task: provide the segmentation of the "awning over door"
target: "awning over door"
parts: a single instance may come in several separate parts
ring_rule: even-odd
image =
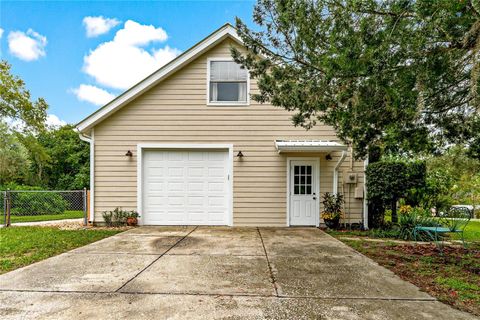
[[[347,151],[347,146],[337,142],[317,140],[276,140],[275,143],[277,149],[279,153],[284,152],[324,152],[343,151]]]

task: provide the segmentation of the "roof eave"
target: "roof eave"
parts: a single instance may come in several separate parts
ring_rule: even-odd
[[[159,83],[159,82],[187,64],[192,60],[208,50],[219,42],[229,37],[242,45],[243,42],[232,25],[227,23],[174,59],[114,99],[81,121],[76,126],[77,130],[81,132],[87,131],[119,109],[143,93]]]

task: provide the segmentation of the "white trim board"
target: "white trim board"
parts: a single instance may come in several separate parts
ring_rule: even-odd
[[[77,124],[76,127],[81,133],[87,131],[95,125],[137,97],[157,84],[165,78],[184,66],[192,60],[208,50],[215,45],[228,37],[240,44],[243,44],[234,27],[229,24],[226,24],[179,56],[135,85],[113,100]]]
[[[142,193],[143,183],[143,150],[146,149],[170,150],[174,149],[183,150],[193,149],[204,150],[228,150],[228,165],[227,169],[228,179],[228,205],[227,220],[226,222],[228,226],[233,226],[233,144],[189,144],[147,143],[137,144],[137,210],[140,214],[139,224],[143,225],[143,215],[142,211],[143,197]]]
[[[290,227],[290,177],[291,161],[297,161],[295,160],[304,161],[314,161],[315,163],[316,179],[315,192],[317,196],[316,199],[316,206],[317,210],[316,221],[316,227],[320,226],[320,173],[321,175],[320,168],[320,157],[287,157],[286,161],[287,161],[286,175],[287,181],[287,187],[286,194],[287,200],[286,223],[287,227]]]
[[[95,139],[94,130],[92,127],[91,133],[90,154],[90,217],[91,223],[94,223],[95,219],[95,207],[94,203],[95,199],[94,187],[95,183]]]
[[[95,216],[94,207],[94,180],[95,176],[94,171],[95,165],[94,158],[95,160],[94,153],[95,149],[94,136],[94,131],[93,127],[91,131],[89,137],[79,132],[79,136],[81,140],[89,143],[89,157],[90,165],[89,163],[90,169],[89,175],[90,185],[90,201],[87,205],[89,206],[90,215],[90,219],[89,222],[93,224]]]

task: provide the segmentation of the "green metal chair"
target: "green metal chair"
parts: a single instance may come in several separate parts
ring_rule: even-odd
[[[464,237],[464,233],[465,229],[469,222],[472,217],[472,214],[468,208],[460,207],[453,207],[449,211],[438,218],[438,224],[435,226],[425,226],[419,225],[415,226],[414,231],[414,237],[416,241],[420,232],[426,233],[435,243],[441,251],[443,247],[443,239],[445,234],[452,233],[457,233],[461,235],[462,244],[466,249],[466,245]]]

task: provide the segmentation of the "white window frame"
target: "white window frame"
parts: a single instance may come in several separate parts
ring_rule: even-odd
[[[250,106],[250,74],[247,68],[247,87],[246,102],[241,101],[235,102],[236,101],[212,102],[210,100],[210,82],[211,62],[217,62],[215,61],[226,62],[231,62],[235,60],[231,57],[212,57],[207,59],[207,73],[206,86],[207,90],[206,101],[207,106]]]

